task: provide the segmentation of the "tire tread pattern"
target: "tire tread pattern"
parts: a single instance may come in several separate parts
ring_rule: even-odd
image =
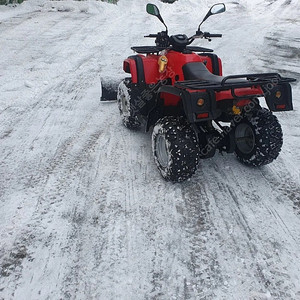
[[[277,117],[272,114],[268,109],[263,108],[252,112],[254,113],[244,118],[242,122],[246,122],[251,126],[254,131],[255,135],[255,146],[253,151],[248,155],[242,153],[236,148],[236,154],[238,158],[243,164],[256,167],[269,164],[277,158],[281,150],[283,143],[283,138],[282,129]]]
[[[191,177],[196,171],[199,160],[199,148],[195,132],[183,117],[165,116],[157,122],[154,128],[152,138],[153,152],[157,166],[161,174],[167,181],[178,182],[184,181]],[[168,145],[169,159],[169,163],[167,167],[163,168],[158,161],[156,153],[156,140],[159,134],[164,135]]]

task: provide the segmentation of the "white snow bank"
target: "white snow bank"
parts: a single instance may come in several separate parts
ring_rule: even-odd
[[[95,1],[53,1],[33,0],[30,0],[22,2],[24,3],[14,6],[10,5],[6,6],[4,5],[0,5],[0,22],[17,16],[36,11],[37,12],[45,12],[49,11],[56,12],[54,11],[63,12],[69,12],[94,13],[98,13],[104,16],[113,11],[119,11],[116,5],[113,5],[105,2]]]
[[[45,1],[39,0],[29,0],[31,1],[26,1],[19,5],[14,6],[8,5],[9,6],[1,5],[0,6],[0,22],[16,16],[19,15],[24,14],[35,11],[41,10],[44,5]]]

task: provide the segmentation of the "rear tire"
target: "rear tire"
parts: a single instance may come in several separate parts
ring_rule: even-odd
[[[136,110],[133,104],[133,102],[131,90],[131,79],[125,78],[119,85],[118,89],[117,100],[118,106],[122,120],[124,126],[130,129],[136,129],[140,128],[141,124],[136,115]]]
[[[273,115],[269,110],[262,108],[263,109],[255,110],[250,116],[245,116],[241,122],[236,126],[235,131],[236,148],[235,152],[237,157],[243,164],[251,166],[262,166],[270,163],[278,157],[283,143],[282,131],[281,126],[276,116]]]
[[[168,181],[177,182],[181,182],[191,177],[196,171],[199,159],[199,148],[195,132],[183,117],[166,116],[159,120],[154,127],[152,135],[152,148],[156,164],[163,178]]]

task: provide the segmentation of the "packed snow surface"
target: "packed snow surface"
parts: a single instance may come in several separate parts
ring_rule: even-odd
[[[132,132],[122,126],[116,102],[100,103],[100,78],[122,79],[125,75],[122,70],[122,60],[132,53],[129,46],[150,44],[154,41],[142,37],[164,29],[157,19],[145,13],[146,0],[120,0],[118,6],[102,2],[43,1],[29,0],[16,7],[0,7],[0,261],[0,299],[300,299],[300,145],[299,83],[293,84],[294,111],[277,114],[284,131],[284,146],[278,159],[270,165],[256,169],[243,166],[231,155],[217,155],[213,158],[201,161],[196,175],[190,181],[179,184],[166,183],[158,173],[152,156],[150,133]],[[213,48],[223,60],[225,74],[252,72],[276,72],[299,79],[299,31],[299,0],[245,1],[226,1],[227,13],[209,18],[203,25],[203,30],[223,34],[223,38],[211,42],[199,41],[194,44]],[[211,4],[211,0],[180,0],[171,5],[153,0],[160,8],[171,34],[182,33],[192,35]]]

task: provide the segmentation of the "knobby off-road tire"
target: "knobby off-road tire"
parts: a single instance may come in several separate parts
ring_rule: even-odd
[[[269,110],[262,108],[263,109],[255,110],[250,116],[245,116],[241,122],[236,126],[235,130],[236,148],[235,152],[237,157],[243,164],[251,166],[262,166],[270,163],[278,157],[283,143],[283,136],[281,126],[276,116],[273,115]]]
[[[131,90],[131,79],[124,79],[119,85],[118,89],[117,100],[118,106],[122,120],[124,126],[130,129],[136,129],[140,128],[141,124],[136,115],[136,110],[133,104],[135,104],[133,102]]]
[[[183,117],[166,116],[159,120],[154,127],[152,135],[152,148],[156,164],[163,178],[168,181],[177,182],[181,182],[191,177],[196,171],[199,159],[199,148],[194,130],[190,126]]]

